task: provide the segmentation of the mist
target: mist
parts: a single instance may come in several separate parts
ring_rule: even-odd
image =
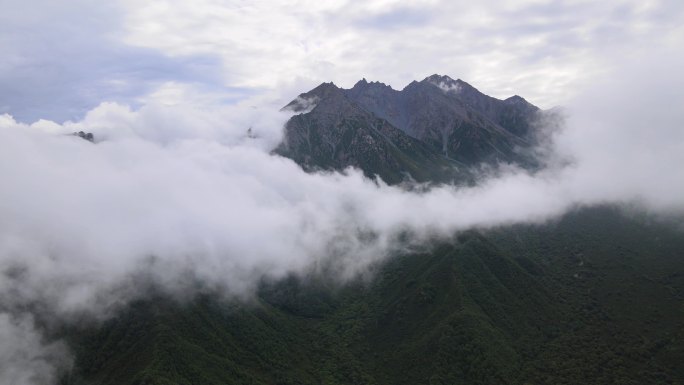
[[[63,370],[72,363],[66,347],[60,342],[54,342],[48,343],[42,340],[40,332],[36,330],[33,319],[30,315],[12,316],[6,313],[0,313],[0,340],[4,341],[0,347],[0,380],[5,384],[25,385],[34,384],[47,384],[53,382],[59,370]]]
[[[62,322],[84,316],[104,320],[128,302],[144,294],[139,285],[141,275],[171,295],[190,295],[199,287],[233,297],[250,299],[262,278],[277,279],[291,274],[302,275],[325,271],[341,282],[366,272],[369,267],[402,250],[396,237],[408,232],[417,244],[473,228],[488,228],[517,223],[543,223],[579,206],[609,203],[634,205],[658,214],[684,214],[684,110],[684,80],[674,64],[655,60],[624,68],[593,84],[564,109],[565,120],[558,131],[542,124],[548,137],[545,170],[533,173],[509,167],[495,177],[484,178],[474,187],[441,186],[417,193],[364,178],[361,171],[350,169],[342,173],[306,173],[290,160],[270,153],[279,142],[288,114],[278,111],[292,95],[254,97],[237,104],[224,105],[218,97],[173,84],[164,85],[138,109],[114,103],[103,103],[76,122],[58,123],[42,120],[27,126],[8,115],[0,116],[0,302],[0,334],[16,336],[0,350],[16,370],[0,370],[0,383],[43,384],[69,362],[60,343],[45,341],[27,308],[37,309]],[[69,134],[80,130],[95,133],[95,144]]]

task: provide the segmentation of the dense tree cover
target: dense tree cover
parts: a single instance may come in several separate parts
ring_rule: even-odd
[[[615,208],[603,207],[580,210],[552,223],[465,232],[426,251],[394,257],[375,270],[371,276],[340,286],[323,277],[291,278],[275,283],[265,283],[254,300],[244,304],[208,294],[180,303],[158,294],[130,305],[124,312],[102,325],[71,327],[63,331],[77,355],[75,368],[63,378],[62,385],[99,384],[206,384],[684,384],[684,232],[671,224],[633,213],[626,216]]]

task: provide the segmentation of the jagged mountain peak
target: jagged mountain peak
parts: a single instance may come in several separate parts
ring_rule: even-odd
[[[424,79],[420,84],[428,84],[434,86],[451,95],[459,95],[463,99],[489,97],[467,82],[459,78],[455,80],[447,75],[442,75],[434,74]]]
[[[329,102],[334,99],[340,100],[345,98],[344,92],[332,82],[325,82],[305,93],[301,94],[281,109],[281,111],[292,111],[298,113],[303,113],[311,111],[314,108],[322,101]]]
[[[332,82],[324,82],[319,85],[310,91],[302,95],[314,96],[313,95],[321,97],[326,96],[332,93],[336,93],[341,92],[341,89]]]
[[[517,104],[532,105],[526,99],[516,94],[504,100],[504,102],[508,103],[509,104]]]
[[[347,91],[352,92],[361,92],[366,91],[370,89],[375,89],[391,91],[395,91],[391,86],[381,82],[377,81],[372,81],[368,82],[364,77],[356,83],[352,88]]]
[[[427,77],[422,81],[427,82],[446,82],[451,83],[462,82],[462,80],[460,79],[455,80],[447,75],[434,74]]]
[[[332,83],[324,83],[298,97],[284,108],[300,113],[287,123],[285,140],[278,151],[309,167],[342,169],[351,165],[363,169],[367,175],[378,174],[387,181],[396,183],[402,179],[401,175],[409,174],[416,180],[429,180],[426,174],[421,175],[421,168],[429,169],[431,164],[439,164],[438,168],[448,168],[453,164],[475,166],[482,164],[512,163],[533,167],[535,163],[518,150],[530,146],[531,121],[538,109],[519,97],[513,97],[504,101],[485,95],[463,80],[435,74],[420,81],[412,82],[400,91],[380,82],[369,82],[364,77],[349,89],[340,88]]]

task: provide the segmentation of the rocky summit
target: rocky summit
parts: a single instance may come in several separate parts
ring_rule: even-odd
[[[396,183],[409,179],[420,181],[451,181],[463,177],[468,169],[482,165],[514,164],[528,168],[535,167],[537,163],[529,151],[535,143],[536,131],[535,123],[543,112],[518,95],[502,100],[485,95],[463,80],[454,80],[448,76],[432,75],[419,82],[414,80],[402,90],[395,90],[384,83],[361,80],[350,89],[342,89],[331,83],[324,83],[308,92],[301,94],[283,108],[297,113],[287,122],[284,140],[275,152],[293,159],[306,169],[318,168],[340,170],[351,166],[361,168],[370,178],[376,175],[389,183]]]

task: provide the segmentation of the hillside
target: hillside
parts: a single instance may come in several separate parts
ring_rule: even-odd
[[[599,207],[571,213],[555,224],[523,225],[486,232],[466,232],[425,252],[399,256],[378,269],[373,280],[335,287],[321,279],[292,279],[264,286],[255,302],[247,304],[225,302],[208,295],[183,304],[157,297],[131,305],[128,310],[101,327],[70,330],[72,343],[78,350],[77,370],[62,384],[330,384],[578,384],[667,384],[684,382],[684,281],[683,236],[668,225],[643,218],[626,217],[618,209]]]

